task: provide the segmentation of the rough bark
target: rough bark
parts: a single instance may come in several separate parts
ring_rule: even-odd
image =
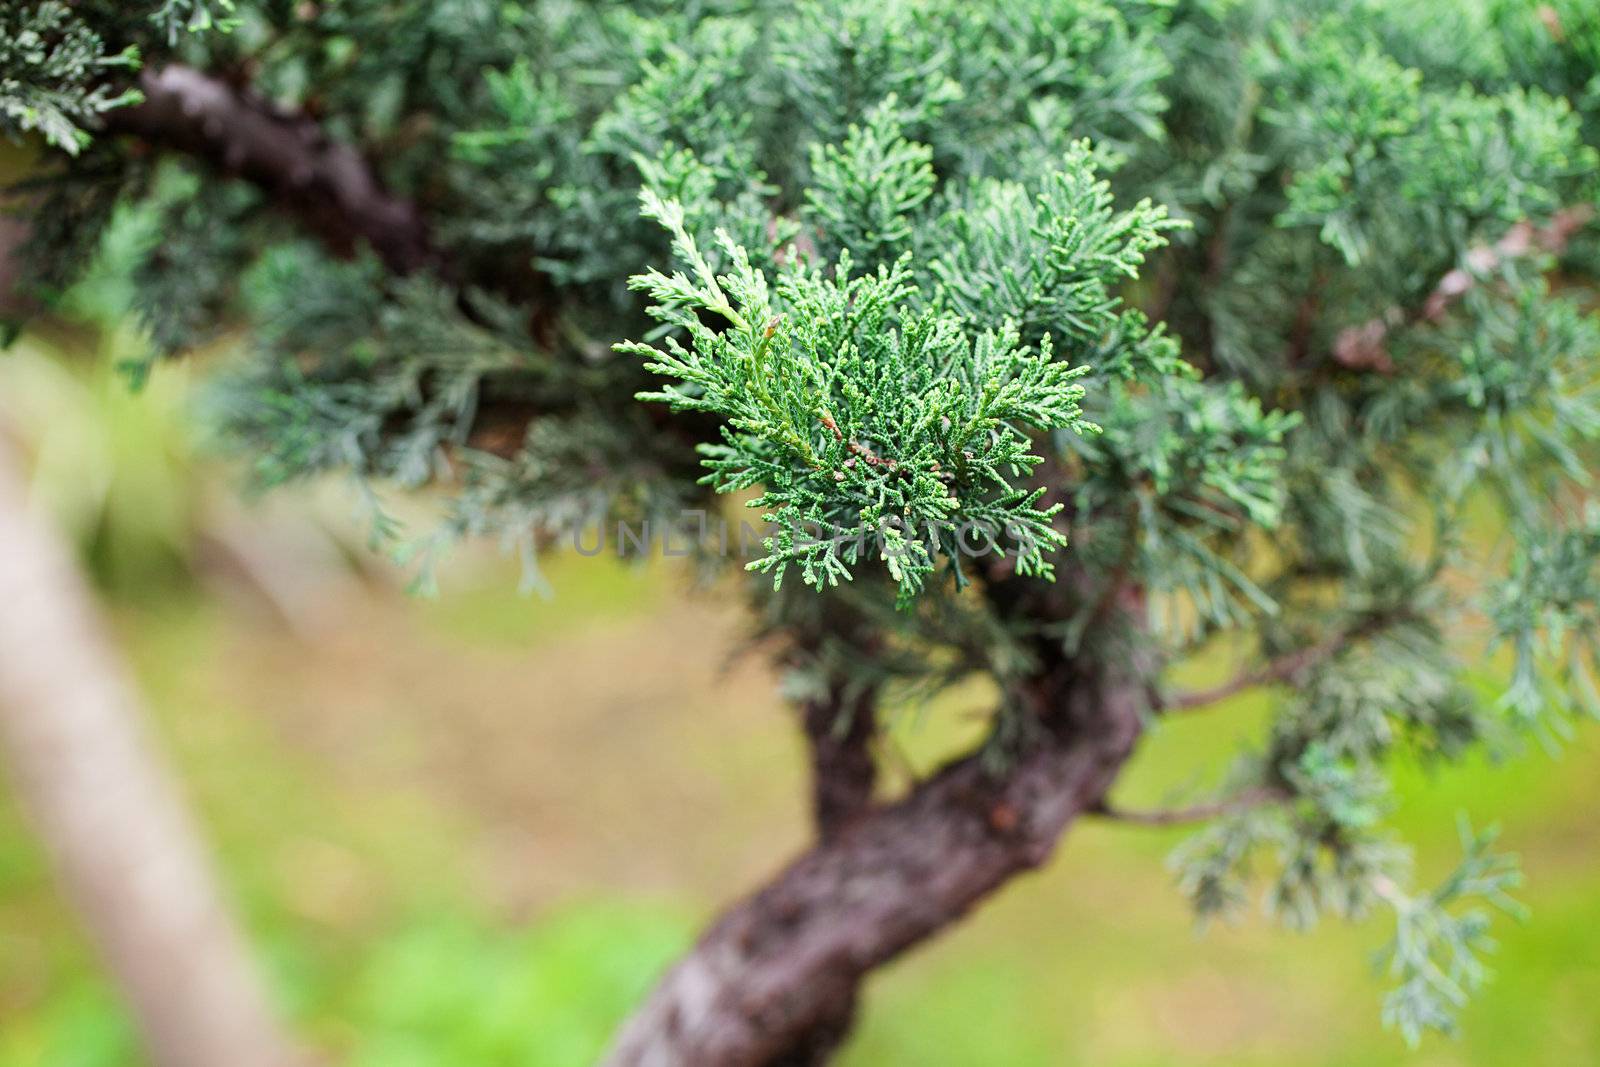
[[[876,779],[876,766],[870,744],[875,732],[874,712],[875,693],[865,688],[852,689],[844,683],[835,683],[825,696],[805,701],[800,709],[807,741],[812,778],[813,815],[819,838],[830,839],[869,808]]]
[[[366,243],[394,273],[405,274],[442,265],[422,215],[411,202],[387,192],[374,170],[355,148],[332,140],[312,117],[282,110],[256,95],[186,66],[170,65],[160,69],[146,69],[138,79],[144,102],[108,112],[104,120],[109,133],[132,136],[155,148],[183,152],[259,187],[339,254],[348,255]]]
[[[663,980],[618,1036],[604,1063],[610,1067],[765,1067],[782,1063],[823,1062],[831,1048],[810,1052],[819,1030],[845,1019],[867,974],[948,927],[1010,879],[1045,862],[1066,827],[1079,815],[1097,808],[1134,747],[1149,700],[1145,672],[1110,658],[1097,667],[1063,663],[1040,678],[1030,700],[1039,711],[1032,741],[1000,768],[979,752],[950,764],[898,802],[868,811],[791,863],[759,891],[730,908]]]
[[[830,840],[870,809],[878,771],[871,745],[876,732],[876,692],[835,681],[825,696],[806,701],[801,705],[802,727],[806,737],[810,768],[813,820],[818,840]],[[828,1014],[814,1021],[806,1031],[793,1037],[783,1054],[771,1062],[770,1067],[809,1067],[826,1063],[854,1026],[860,1000],[856,994],[840,999]]]
[[[60,877],[124,992],[155,1064],[164,1067],[284,1067],[307,1062],[278,1027],[241,936],[229,917],[201,844],[170,777],[140,729],[137,702],[67,549],[26,506],[22,480],[0,431],[0,735],[13,783],[57,865]]]

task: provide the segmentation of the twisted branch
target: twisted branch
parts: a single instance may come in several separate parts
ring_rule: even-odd
[[[157,69],[147,68],[138,79],[144,102],[104,114],[107,132],[134,137],[155,148],[183,152],[262,189],[337,254],[347,256],[366,243],[390,270],[400,275],[443,266],[425,221],[413,203],[388,192],[372,167],[355,148],[332,140],[313,118],[279,108],[255,94],[188,67],[176,64]]]
[[[771,1067],[775,1064],[823,1062],[828,1050],[795,1049],[796,1042],[812,1040],[818,1023],[847,1013],[868,973],[949,926],[1013,877],[1042,865],[1071,821],[1097,806],[1133,749],[1144,710],[1144,684],[1131,679],[1075,678],[1058,695],[1068,713],[1001,775],[978,753],[959,760],[915,788],[904,800],[866,813],[791,863],[762,889],[729,909],[670,972],[619,1035],[604,1063],[609,1067],[688,1065],[699,1067]]]

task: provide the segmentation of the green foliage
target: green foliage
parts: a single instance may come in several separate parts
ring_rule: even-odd
[[[418,487],[433,479],[441,446],[464,442],[487,375],[526,363],[526,354],[489,327],[464,321],[437,288],[420,282],[402,283],[390,300],[382,289],[382,269],[372,260],[337,265],[301,246],[281,249],[251,278],[261,345],[275,356],[254,363],[252,376],[218,397],[218,403],[240,405],[226,414],[237,444],[250,450],[255,480],[267,487],[322,471],[351,468],[361,475]]]
[[[215,30],[226,32],[237,27],[238,22],[233,16],[236,9],[233,0],[162,0],[149,18],[155,27],[164,34],[169,45],[175,45],[181,33],[200,33]]]
[[[1563,726],[1551,711],[1580,708],[1592,716],[1600,716],[1600,686],[1596,685],[1595,671],[1600,665],[1600,508],[1590,502],[1572,525],[1532,535],[1516,547],[1508,580],[1495,591],[1489,612],[1499,639],[1510,644],[1515,653],[1515,667],[1505,702],[1520,716],[1547,729]]]
[[[750,588],[765,629],[797,639],[796,692],[898,683],[922,695],[978,676],[1014,694],[1049,655],[1159,661],[1228,646],[1263,664],[1304,653],[1260,740],[1227,781],[1274,804],[1220,819],[1179,856],[1180,883],[1204,916],[1234,909],[1263,875],[1269,912],[1295,926],[1391,904],[1402,917],[1389,1019],[1407,1035],[1442,1026],[1476,978],[1477,921],[1451,918],[1457,896],[1507,885],[1476,836],[1456,888],[1428,895],[1404,888],[1405,848],[1386,831],[1396,762],[1450,760],[1567,728],[1569,706],[1594,702],[1597,541],[1586,501],[1600,428],[1596,144],[1600,139],[1600,21],[1584,0],[1174,0],[1026,0],[991,6],[944,0],[658,3],[351,0],[317,9],[240,1],[236,8],[167,2],[158,11],[56,5],[45,49],[0,51],[9,99],[58,83],[58,118],[5,104],[12,129],[29,122],[68,147],[129,71],[92,66],[132,45],[170,55],[172,28],[236,19],[234,33],[184,38],[185,59],[251,73],[259,90],[367,149],[387,186],[426,212],[444,265],[432,273],[390,278],[368,257],[342,262],[306,242],[273,200],[180,161],[159,169],[121,144],[98,144],[43,176],[36,278],[60,283],[81,267],[119,202],[152,222],[136,298],[157,348],[178,351],[242,328],[247,340],[218,396],[223,426],[265,484],[342,470],[373,503],[377,526],[425,558],[454,536],[486,533],[529,547],[620,517],[676,531],[723,493],[745,493],[774,524]],[[379,491],[450,483],[439,530],[416,537],[393,529]],[[1484,700],[1463,680],[1482,633],[1512,648],[1508,692]],[[1484,529],[1509,531],[1510,547],[1484,549]],[[971,552],[974,533],[1009,550]],[[1027,736],[1009,711],[994,729]]]
[[[229,31],[236,25],[234,0],[160,0],[156,3],[68,2],[64,0],[41,0],[37,3],[10,3],[0,10],[0,131],[13,138],[36,130],[48,145],[76,156],[90,143],[96,120],[108,111],[140,102],[142,95],[128,84],[129,75],[140,68],[143,53],[153,48],[177,46],[184,32]]]
[[[652,314],[689,336],[688,347],[669,335],[664,348],[629,342],[619,348],[648,358],[647,368],[676,382],[646,399],[664,400],[681,410],[711,412],[728,420],[722,444],[704,446],[713,485],[723,493],[763,487],[751,506],[768,509],[780,532],[764,542],[769,553],[748,566],[782,576],[789,563],[798,565],[807,584],[830,585],[847,578],[873,538],[907,605],[943,556],[960,580],[960,554],[1004,541],[1022,574],[1051,574],[1045,555],[1065,542],[1048,520],[1059,510],[1034,507],[1043,489],[1023,490],[1012,482],[1041,462],[1022,429],[1093,431],[1079,413],[1084,369],[1054,359],[1048,332],[1034,349],[1021,343],[1010,309],[998,309],[999,329],[973,330],[980,308],[957,310],[955,289],[942,279],[963,274],[959,253],[933,267],[930,291],[919,288],[909,250],[891,265],[855,274],[850,239],[880,256],[911,237],[910,212],[928,198],[927,154],[887,134],[882,121],[871,135],[853,128],[842,150],[815,152],[821,191],[807,197],[824,234],[843,246],[832,268],[815,267],[791,247],[786,264],[772,284],[723,230],[717,234],[729,271],[718,276],[685,227],[683,206],[646,191],[643,210],[673,233],[675,255],[691,274],[650,272],[632,282],[653,299]],[[1057,298],[1085,310],[1059,319],[1075,326],[1094,314],[1110,317],[1107,284],[1157,243],[1157,212],[1112,218],[1107,204],[1098,213],[1074,214],[1071,234],[1053,237],[1052,251],[1085,277]],[[853,195],[883,210],[853,213],[862,226],[853,235],[825,225]],[[885,152],[901,178],[881,181]],[[1077,182],[1078,191],[1104,192],[1090,177]],[[955,250],[993,240],[981,232]]]
[[[1148,254],[1166,244],[1165,232],[1173,228],[1164,210],[1143,199],[1127,212],[1114,212],[1109,184],[1098,179],[1088,142],[1077,142],[1032,185],[989,179],[951,190],[936,224],[924,239],[935,253],[929,270],[941,281],[943,301],[969,322],[1012,321],[1025,337],[1033,340],[1054,329],[1076,344],[1097,344],[1106,337],[1130,346],[1142,343],[1143,321],[1135,317],[1119,322],[1119,286],[1136,277]],[[1106,370],[1120,363],[1120,352],[1113,350],[1099,353]]]
[[[1480,955],[1494,946],[1487,936],[1490,915],[1473,901],[1513,915],[1523,915],[1523,909],[1507,893],[1522,883],[1515,859],[1489,852],[1498,833],[1492,831],[1476,835],[1464,821],[1460,829],[1464,856],[1460,865],[1435,890],[1423,896],[1409,897],[1394,893],[1387,882],[1379,882],[1379,890],[1395,912],[1396,934],[1380,956],[1390,977],[1398,983],[1384,1002],[1384,1022],[1399,1029],[1410,1045],[1417,1045],[1425,1028],[1453,1033],[1457,1014],[1488,977]]]
[[[935,178],[930,147],[904,140],[895,114],[896,100],[892,96],[872,112],[865,127],[851,125],[842,145],[813,145],[810,157],[811,185],[805,193],[807,222],[818,231],[819,252],[831,260],[848,249],[869,270],[887,263],[898,249],[908,248],[914,235],[913,218],[934,192]]]
[[[101,113],[136,100],[138,94],[96,83],[108,68],[136,66],[138,52],[131,47],[109,52],[103,39],[74,13],[72,7],[61,0],[46,0],[36,5],[9,5],[0,12],[0,129],[12,136],[38,130],[49,144],[75,154],[83,149],[91,138],[80,126]]]

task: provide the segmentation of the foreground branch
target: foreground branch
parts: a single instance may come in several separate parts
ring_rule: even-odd
[[[63,882],[126,995],[156,1067],[284,1067],[304,1062],[277,1026],[243,940],[224,904],[197,835],[176,789],[139,728],[137,705],[67,550],[26,507],[22,481],[0,432],[0,737],[16,789],[54,858]]]
[[[1048,858],[1065,828],[1079,815],[1097,806],[1131,752],[1146,710],[1144,681],[1131,677],[1069,675],[1063,670],[1041,685],[1038,706],[1060,709],[1032,745],[1000,773],[979,754],[954,762],[897,803],[869,811],[783,869],[765,888],[731,908],[663,979],[646,1003],[621,1031],[605,1062],[610,1067],[746,1067],[823,1062],[832,1049],[814,1047],[818,1026],[846,1014],[864,978],[874,969],[944,929],[1016,875],[1037,867]]]
[[[424,220],[413,204],[386,191],[373,169],[355,148],[333,141],[310,116],[284,111],[250,92],[185,66],[173,65],[145,70],[138,81],[145,102],[106,113],[107,132],[136,137],[154,148],[180,151],[258,186],[339,255],[350,255],[366,243],[390,270],[401,275],[441,264]]]

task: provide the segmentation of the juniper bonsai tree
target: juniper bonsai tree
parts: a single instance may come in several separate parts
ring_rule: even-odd
[[[0,112],[8,130],[54,145],[18,200],[30,228],[23,274],[46,304],[118,225],[148,233],[136,297],[155,358],[242,335],[219,395],[227,438],[267,486],[342,470],[420,571],[453,538],[489,534],[545,549],[619,522],[695,545],[708,567],[737,554],[704,534],[725,493],[768,524],[747,565],[753,618],[778,649],[811,751],[816,843],[714,923],[615,1037],[610,1064],[822,1063],[849,1030],[864,979],[1043,862],[1079,816],[1200,825],[1176,858],[1179,885],[1203,917],[1237,910],[1263,885],[1267,910],[1289,925],[1381,913],[1391,925],[1383,1017],[1409,1038],[1451,1025],[1482,977],[1487,912],[1514,909],[1515,868],[1469,830],[1460,869],[1438,887],[1413,885],[1404,844],[1384,827],[1396,759],[1448,760],[1563,734],[1581,712],[1599,712],[1600,512],[1586,497],[1600,415],[1600,324],[1592,313],[1600,101],[1600,13],[1586,0],[1007,0],[709,0],[678,3],[452,0],[46,2],[0,12]],[[1142,734],[1257,686],[1274,691],[1271,724],[1192,808],[1120,809],[1114,786]],[[875,789],[881,710],[976,676],[998,693],[986,740],[896,797]],[[438,531],[399,531],[381,510],[382,493],[426,484],[447,489]],[[1165,669],[1194,654],[1243,660],[1231,682],[1179,692]],[[1501,648],[1510,682],[1492,692],[1468,665]]]

